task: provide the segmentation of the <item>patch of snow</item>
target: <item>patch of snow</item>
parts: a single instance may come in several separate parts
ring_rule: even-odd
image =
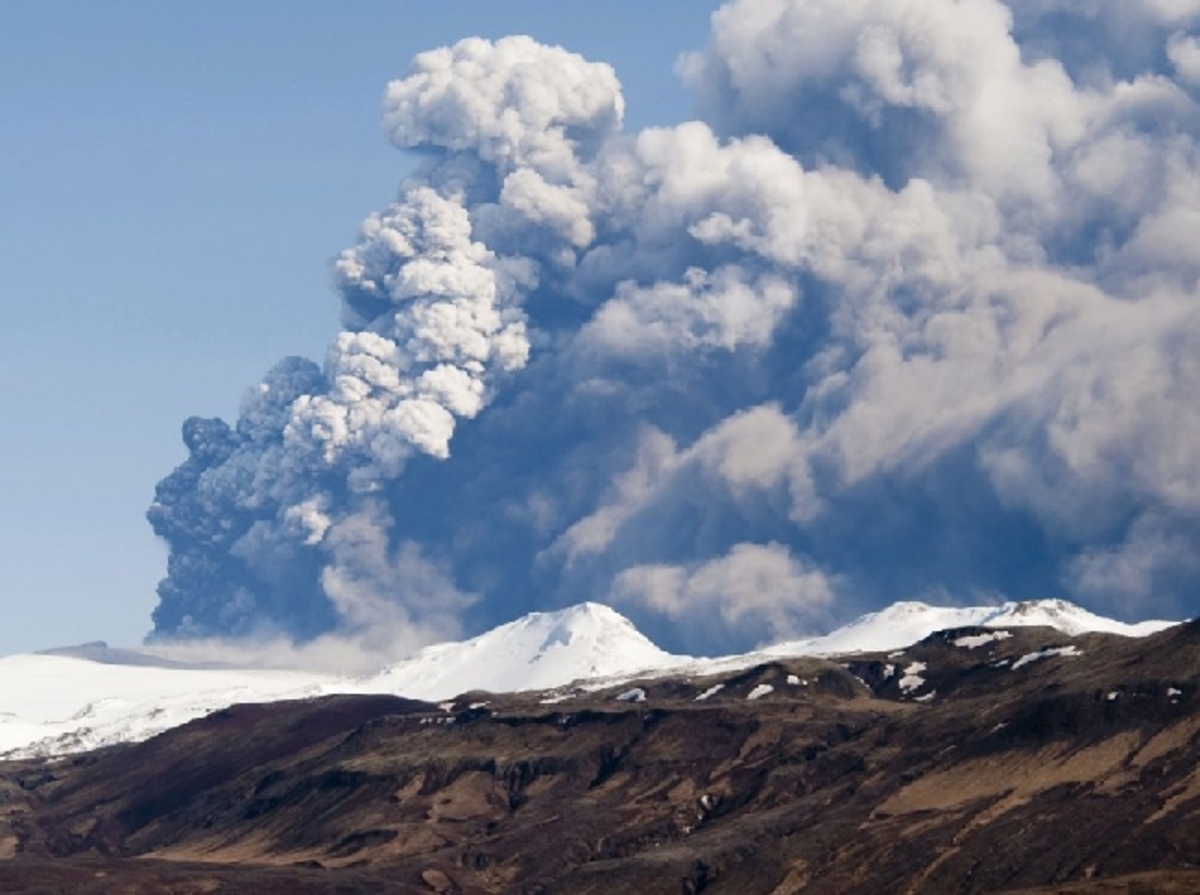
[[[914,702],[924,703],[931,702],[934,698],[936,694],[936,689],[926,694],[914,698]]]
[[[759,684],[750,691],[746,698],[749,700],[755,700],[770,694],[774,691],[774,687],[769,684]]]
[[[1106,700],[1111,702],[1119,699],[1121,695],[1120,691],[1111,691],[1106,694]]]
[[[789,674],[786,680],[788,685],[793,686],[797,686],[801,684],[801,680],[798,675],[793,674]]]
[[[1035,661],[1045,658],[1054,656],[1075,657],[1083,654],[1075,645],[1068,645],[1063,647],[1051,647],[1023,655],[1011,665],[1011,670],[1016,670]]]
[[[635,687],[621,693],[615,697],[615,701],[626,702],[642,702],[646,701],[647,695],[644,689],[639,687]]]
[[[969,635],[960,637],[952,641],[953,645],[971,650],[975,649],[986,644],[1011,638],[1013,636],[1011,632],[1006,630],[1001,630],[987,634]]]
[[[891,678],[896,672],[896,665],[889,663],[884,666],[883,677],[886,680]]]
[[[915,690],[920,688],[925,682],[924,678],[920,676],[920,672],[927,670],[926,663],[914,661],[904,669],[903,676],[899,681],[900,688],[906,693],[910,693]]]
[[[725,685],[722,683],[717,683],[696,696],[694,701],[705,701],[723,689]]]
[[[1182,695],[1182,690],[1173,687],[1169,687],[1167,691],[1167,697],[1177,697]]]

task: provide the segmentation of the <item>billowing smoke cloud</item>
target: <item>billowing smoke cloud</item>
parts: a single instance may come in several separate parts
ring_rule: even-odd
[[[183,427],[190,459],[160,484],[149,519],[172,550],[154,621],[158,635],[284,634],[303,640],[331,631],[383,648],[476,630],[526,611],[591,599],[613,601],[667,646],[695,651],[732,649],[817,628],[885,601],[926,597],[960,601],[1064,595],[1120,616],[1192,613],[1200,575],[1200,91],[1200,2],[1130,0],[1118,16],[1072,0],[734,0],[715,14],[710,44],[679,63],[702,119],[633,134],[622,131],[623,98],[612,68],[524,38],[467,41],[422,55],[385,93],[384,128],[398,148],[420,152],[424,164],[334,264],[343,322],[323,366],[287,358],[246,395],[237,424],[191,419]]]

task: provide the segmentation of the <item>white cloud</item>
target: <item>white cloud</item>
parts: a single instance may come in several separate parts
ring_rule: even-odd
[[[807,630],[824,619],[835,598],[837,584],[821,571],[806,567],[781,544],[738,543],[724,556],[689,566],[659,564],[634,566],[621,572],[613,581],[612,598],[619,604],[637,603],[686,627],[702,628],[712,625],[712,613],[716,613],[726,631],[752,631],[758,639],[776,642]]]
[[[1180,78],[1193,84],[1200,84],[1200,39],[1194,36],[1179,32],[1172,35],[1167,45],[1167,54]]]
[[[408,76],[389,84],[384,99],[384,127],[398,147],[439,146],[452,150],[475,152],[504,171],[528,167],[555,183],[569,180],[577,166],[576,152],[594,147],[587,144],[620,127],[625,104],[613,69],[605,63],[593,63],[560,48],[544,46],[527,37],[517,35],[494,42],[473,38],[416,56]]]
[[[653,357],[716,347],[730,351],[743,346],[763,348],[770,343],[776,325],[798,299],[795,286],[781,278],[768,275],[748,280],[748,272],[730,265],[710,272],[694,268],[687,270],[683,283],[657,283],[645,289],[627,281],[619,286],[615,297],[603,305],[580,334],[580,351],[632,357]]]

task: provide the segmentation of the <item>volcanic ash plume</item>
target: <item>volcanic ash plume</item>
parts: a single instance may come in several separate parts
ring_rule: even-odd
[[[1179,615],[1200,579],[1200,268],[1200,5],[1127,3],[1120,21],[1072,2],[736,0],[715,13],[710,44],[679,63],[704,119],[633,134],[622,131],[623,98],[612,68],[527,39],[471,40],[424,54],[385,92],[384,130],[399,149],[420,151],[424,164],[334,264],[343,320],[323,365],[289,357],[246,394],[236,425],[192,418],[183,427],[190,458],[160,484],[148,517],[171,551],[154,619],[160,637],[282,633],[303,640],[331,630],[383,646],[453,636],[529,611],[592,599],[615,602],[669,649],[720,650],[798,634],[893,599],[1067,596],[1116,615]]]

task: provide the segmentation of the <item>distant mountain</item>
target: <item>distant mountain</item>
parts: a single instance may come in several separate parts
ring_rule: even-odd
[[[606,605],[588,602],[554,612],[535,612],[464,642],[432,645],[354,686],[357,692],[388,692],[419,699],[443,699],[475,689],[502,692],[548,689],[583,679],[606,678],[679,665],[688,659],[662,651],[622,615]]]
[[[1173,624],[1157,621],[1129,625],[1099,616],[1064,601],[1046,600],[987,607],[944,608],[906,601],[864,616],[824,636],[787,642],[747,654],[707,659],[673,655],[658,648],[625,617],[607,606],[590,602],[552,612],[535,612],[466,641],[433,645],[374,674],[353,677],[282,670],[178,667],[136,651],[114,650],[100,643],[35,655],[0,658],[0,757],[74,753],[122,742],[138,741],[235,703],[264,702],[336,694],[387,694],[438,702],[475,689],[498,693],[578,688],[596,690],[641,676],[711,675],[748,667],[782,657],[849,655],[901,649],[939,630],[976,626],[992,628],[1046,626],[1072,636],[1092,631],[1142,637]]]
[[[1042,626],[1057,629],[1071,636],[1093,632],[1111,633],[1129,637],[1143,637],[1170,627],[1179,622],[1155,620],[1129,624],[1094,614],[1075,604],[1058,599],[1007,602],[997,606],[969,607],[936,607],[920,602],[898,602],[882,610],[864,615],[852,622],[824,636],[782,643],[764,650],[769,655],[821,656],[899,649],[923,639],[936,631],[971,626],[995,628]]]
[[[557,611],[533,613],[466,641],[433,645],[374,674],[354,677],[283,670],[171,667],[135,651],[116,651],[98,643],[33,655],[0,658],[0,757],[74,753],[120,742],[139,741],[232,704],[302,698],[335,693],[402,694],[408,698],[445,699],[470,690],[501,692],[548,689],[580,679],[606,678],[673,666],[688,660],[660,650],[617,611],[592,602]]]
[[[104,641],[92,641],[81,644],[38,651],[35,655],[64,657],[82,659],[100,664],[173,668],[214,668],[223,667],[223,663],[211,662],[187,662],[163,656],[147,651],[136,649],[111,647]]]

